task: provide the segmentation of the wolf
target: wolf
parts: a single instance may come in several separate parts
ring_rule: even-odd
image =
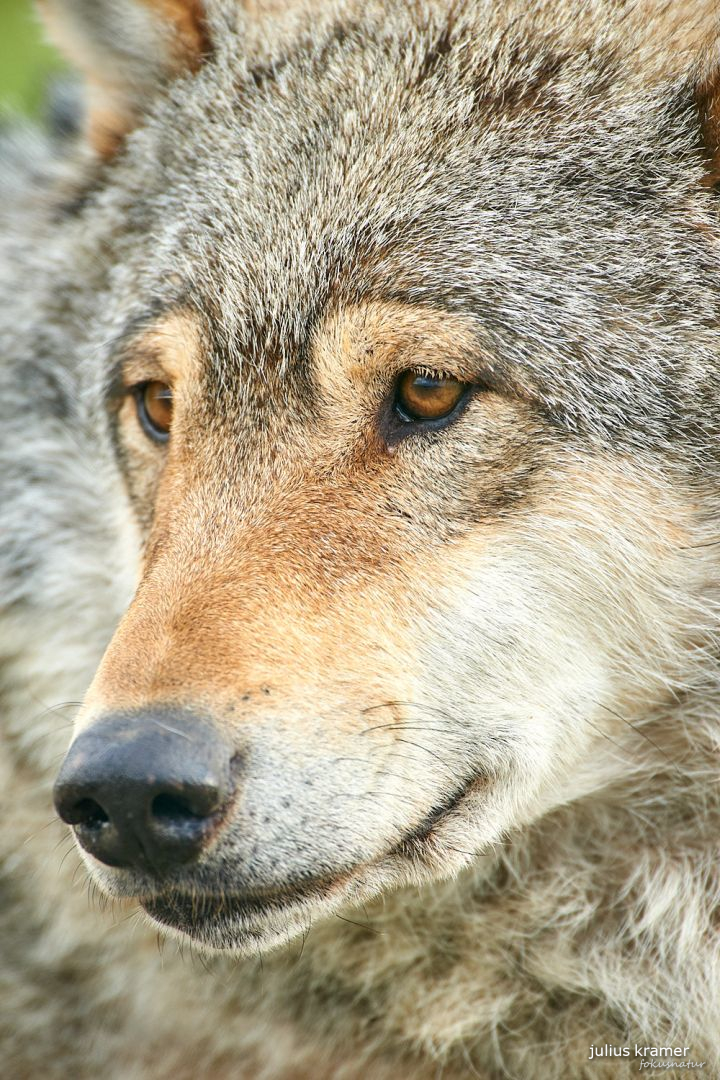
[[[653,1046],[720,1076],[719,635],[720,537],[720,14],[714,0],[669,4],[654,0],[402,0],[281,3],[226,0],[46,0],[39,7],[50,33],[85,79],[85,110],[77,137],[7,130],[2,137],[0,549],[1,863],[0,1061],[5,1078],[207,1080],[601,1080],[635,1073]]]

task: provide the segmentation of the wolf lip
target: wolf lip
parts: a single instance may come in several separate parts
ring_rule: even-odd
[[[481,771],[476,771],[449,793],[447,797],[432,808],[419,824],[403,837],[402,841],[396,846],[395,851],[406,854],[411,850],[413,845],[427,841],[432,835],[435,829],[446,821],[462,804],[467,796],[478,790],[488,782],[488,775]]]
[[[213,923],[231,916],[260,916],[267,911],[268,905],[256,901],[252,902],[221,894],[196,896],[189,894],[161,895],[141,900],[141,905],[150,916],[164,925],[189,933],[208,923]]]
[[[140,898],[140,904],[149,915],[158,922],[192,936],[207,926],[240,921],[249,927],[256,926],[269,916],[281,913],[297,903],[310,898],[321,899],[325,891],[319,882],[309,885],[299,885],[268,894],[197,893],[178,891],[164,892]]]

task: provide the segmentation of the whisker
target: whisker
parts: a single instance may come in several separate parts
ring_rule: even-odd
[[[51,819],[28,836],[23,842],[23,846],[27,845],[33,840],[42,832],[60,820],[58,816],[54,815]],[[65,838],[66,837],[62,837],[61,840]]]
[[[63,856],[58,867],[58,874],[60,873],[67,858],[72,852],[76,851],[74,842],[68,849]],[[80,862],[78,866],[82,865]],[[73,881],[74,884],[74,878]]]
[[[137,919],[142,915],[137,908],[135,908],[119,919],[115,919],[107,925],[105,932],[106,936],[110,932],[116,929],[132,919]]]
[[[355,926],[369,931],[379,936],[384,936],[384,932],[368,924],[356,921],[348,918],[337,913],[335,913],[335,917],[340,920]]]
[[[71,880],[71,888],[75,887],[78,872],[84,870],[84,865],[82,861],[78,861],[78,863],[73,873]]]
[[[618,750],[627,759],[627,749],[629,749],[606,732],[597,724],[592,721],[589,717],[583,715],[581,718],[593,728],[597,732]]]
[[[443,759],[437,752],[411,740],[403,739],[399,739],[398,742],[413,746],[431,756],[443,766],[453,777],[455,770],[446,762]]]
[[[677,771],[681,771],[676,763],[639,725],[635,724],[608,706],[599,702],[594,703],[625,724],[629,728],[644,739]]]
[[[40,742],[62,731],[71,729],[75,721],[70,722],[55,726],[46,731],[39,734],[29,742],[22,744],[24,752],[32,751]],[[43,717],[48,714],[51,710],[46,711],[28,722],[30,725],[34,725]]]
[[[305,946],[309,933],[309,927],[302,933],[300,950],[295,960],[295,964],[299,963],[302,958],[304,952]]]

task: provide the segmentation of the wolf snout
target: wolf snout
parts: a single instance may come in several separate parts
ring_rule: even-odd
[[[197,859],[223,825],[232,793],[233,748],[211,723],[187,712],[171,711],[116,714],[97,721],[74,741],[65,759],[55,785],[54,800],[59,817],[72,826],[79,843],[88,853],[109,866],[164,873]]]

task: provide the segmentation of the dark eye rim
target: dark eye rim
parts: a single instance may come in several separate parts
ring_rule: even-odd
[[[145,392],[149,385],[160,380],[149,379],[131,388],[130,392],[135,401],[136,409],[139,421],[144,432],[152,441],[161,444],[167,443],[170,436],[170,431],[165,432],[160,429],[154,424],[149,415],[145,403]]]
[[[479,389],[478,384],[459,380],[464,385],[464,389],[455,405],[443,416],[435,418],[414,417],[404,410],[399,400],[401,381],[407,373],[406,369],[399,374],[395,381],[393,389],[392,410],[393,418],[400,421],[401,425],[405,428],[414,430],[429,431],[439,430],[454,422],[464,410],[474,392]],[[423,373],[418,368],[418,374]]]

